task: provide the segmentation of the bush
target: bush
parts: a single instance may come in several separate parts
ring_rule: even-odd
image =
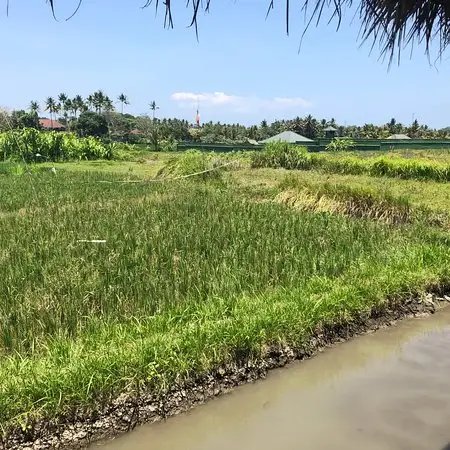
[[[326,147],[326,151],[341,152],[346,152],[352,150],[356,145],[355,141],[349,138],[345,137],[343,138],[334,138]]]
[[[90,111],[83,111],[77,121],[75,128],[79,136],[105,136],[108,132],[108,124],[105,117],[103,115]]]
[[[159,143],[159,147],[160,151],[167,152],[176,152],[177,150],[177,142],[175,139],[171,138],[168,139],[164,140],[163,140]]]
[[[253,152],[251,160],[251,166],[254,168],[269,167],[291,169],[311,169],[311,155],[308,153],[306,148],[295,145],[282,142],[272,142],[266,144],[264,150],[260,152]]]
[[[0,159],[5,160],[24,160],[28,162],[61,161],[75,159],[113,159],[115,144],[105,144],[99,139],[91,136],[83,138],[79,138],[72,133],[46,132],[28,128],[28,129],[9,131],[0,134]]]

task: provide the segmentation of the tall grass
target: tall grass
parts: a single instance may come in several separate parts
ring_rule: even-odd
[[[195,175],[204,180],[217,180],[222,178],[222,174],[228,159],[226,155],[222,155],[218,156],[212,153],[207,153],[196,150],[188,150],[180,155],[171,158],[163,168],[161,168],[157,175],[158,177],[167,178],[189,177]]]
[[[6,212],[0,215],[0,422],[5,428],[88,407],[95,408],[116,395],[139,386],[158,390],[234,359],[237,354],[260,356],[268,346],[284,343],[301,347],[317,326],[345,321],[366,314],[392,295],[403,296],[430,283],[450,282],[449,238],[421,227],[393,229],[374,222],[353,220],[347,217],[299,212],[268,202],[238,201],[224,184],[174,182],[133,184],[99,183],[99,174],[73,174],[66,178],[43,171],[38,177],[8,175],[0,179]],[[34,207],[29,207],[25,197],[30,188],[37,192]],[[78,242],[104,239],[105,243]]]
[[[314,169],[329,173],[350,174],[354,175],[367,174],[373,176],[383,176],[407,179],[432,180],[440,182],[450,182],[450,164],[431,162],[395,157],[387,157],[363,158],[350,154],[344,154],[308,153],[305,148],[282,143],[271,143],[263,152],[254,152],[252,160],[252,167],[256,168],[263,167],[308,170]]]

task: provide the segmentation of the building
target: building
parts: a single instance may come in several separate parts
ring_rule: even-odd
[[[404,134],[394,134],[390,136],[386,139],[393,140],[408,140],[412,139],[408,136]]]
[[[294,144],[301,144],[309,142],[314,142],[314,141],[294,132],[290,131],[285,131],[283,132],[259,142],[261,143],[278,142],[284,142]]]
[[[45,118],[41,118],[43,119],[39,119],[39,123],[42,129],[49,131],[51,130],[60,131],[64,131],[66,126],[62,125],[59,121]]]
[[[338,130],[332,126],[326,126],[328,127],[324,128],[325,138],[332,139],[335,137]]]

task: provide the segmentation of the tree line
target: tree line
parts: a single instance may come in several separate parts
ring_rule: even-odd
[[[0,130],[11,128],[40,128],[41,113],[46,113],[50,118],[50,129],[59,122],[69,131],[73,131],[81,136],[102,136],[116,141],[149,143],[156,148],[162,144],[183,141],[224,144],[248,143],[249,140],[260,141],[284,131],[292,131],[311,139],[315,139],[325,137],[325,129],[331,126],[336,129],[336,136],[358,139],[382,139],[394,134],[405,134],[414,139],[442,139],[450,137],[450,128],[438,130],[419,123],[417,119],[407,126],[393,119],[382,125],[366,124],[359,126],[338,124],[335,119],[316,119],[311,115],[285,120],[279,120],[269,123],[265,120],[256,125],[248,126],[240,124],[230,124],[210,121],[198,127],[191,125],[188,121],[175,118],[171,119],[155,117],[160,108],[154,100],[148,103],[149,115],[135,116],[126,112],[126,108],[130,103],[128,96],[121,92],[114,101],[100,89],[85,98],[80,95],[70,98],[64,92],[55,97],[48,97],[42,105],[35,101],[31,101],[27,110],[15,110],[8,114],[0,115]]]

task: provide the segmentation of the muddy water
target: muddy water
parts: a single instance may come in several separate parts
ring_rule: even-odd
[[[229,394],[196,408],[189,413],[172,418],[165,422],[141,427],[130,434],[109,442],[96,445],[108,450],[228,450],[232,449],[283,450],[327,450],[430,449],[443,450],[450,442],[450,307],[428,318],[406,320],[394,327],[363,336],[325,351],[313,359],[271,372],[266,380],[240,387]]]

